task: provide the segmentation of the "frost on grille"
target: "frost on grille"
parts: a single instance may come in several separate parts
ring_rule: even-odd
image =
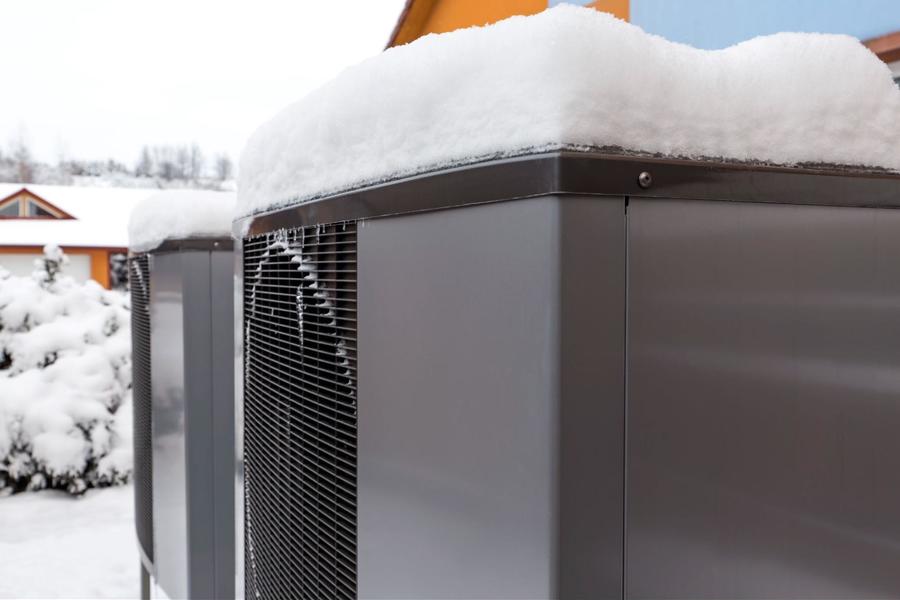
[[[150,335],[150,298],[149,255],[143,254],[132,258],[129,263],[129,276],[131,291],[131,309],[133,360],[133,422],[135,513],[136,527],[139,541],[148,559],[153,560],[153,519],[151,414],[152,409]]]
[[[356,355],[356,223],[341,223],[278,231],[244,240],[244,410],[245,590],[247,598],[356,598],[357,583],[356,500],[357,412]]]

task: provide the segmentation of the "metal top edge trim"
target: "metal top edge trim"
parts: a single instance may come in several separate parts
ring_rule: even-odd
[[[480,162],[419,174],[235,219],[233,232],[235,237],[251,236],[278,229],[436,210],[546,195],[621,196],[666,199],[685,199],[806,205],[900,208],[900,175],[885,171],[871,171],[823,165],[792,167],[745,163],[704,161],[564,150]],[[646,170],[652,177],[652,184],[644,189],[637,178]]]
[[[220,237],[210,238],[206,237],[175,239],[169,239],[165,240],[157,246],[148,250],[138,251],[129,250],[129,255],[133,257],[150,254],[185,251],[190,250],[209,250],[224,251],[233,249],[234,242],[233,237]]]

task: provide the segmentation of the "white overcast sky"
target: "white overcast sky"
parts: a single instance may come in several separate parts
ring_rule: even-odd
[[[34,153],[43,160],[56,161],[61,152],[71,158],[100,159],[110,157],[133,164],[142,145],[198,142],[208,155],[227,151],[236,161],[246,139],[258,125],[285,106],[335,76],[344,68],[381,51],[401,10],[404,0],[0,0],[0,148],[5,148],[22,130]]]

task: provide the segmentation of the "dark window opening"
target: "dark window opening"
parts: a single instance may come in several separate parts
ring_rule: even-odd
[[[55,217],[57,216],[46,210],[38,204],[32,201],[27,201],[26,206],[26,217]]]

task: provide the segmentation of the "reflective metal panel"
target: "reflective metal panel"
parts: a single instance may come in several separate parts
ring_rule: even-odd
[[[232,486],[234,521],[234,547],[233,558],[235,599],[245,599],[244,575],[245,547],[244,516],[244,454],[243,449],[244,431],[244,413],[243,406],[244,384],[243,364],[244,356],[243,340],[244,336],[243,275],[243,239],[240,232],[237,228],[232,235],[235,239],[232,260],[233,292],[232,296],[234,325],[233,334],[233,355],[232,359],[234,388],[233,392],[234,436]]]
[[[900,598],[900,265],[900,212],[891,210],[689,201],[633,200],[629,208],[629,246],[627,598]]]
[[[159,585],[169,598],[216,599],[233,597],[234,547],[233,479],[234,469],[233,354],[232,259],[230,250],[178,249],[152,253],[151,320],[153,415],[154,532],[157,547],[156,574]]]
[[[235,471],[234,364],[233,256],[230,250],[210,252],[210,301],[209,314],[211,322],[210,350],[212,362],[212,381],[211,385],[212,401],[212,449],[213,511],[214,583],[213,598],[220,599],[234,598],[235,543],[234,475]]]
[[[552,201],[518,202],[512,212],[495,206],[368,221],[359,230],[359,514],[359,596],[364,599],[542,599],[554,597],[556,440],[558,303],[556,288],[558,218]]]
[[[546,198],[366,221],[358,229],[359,283],[359,597],[366,599],[475,599],[621,598],[623,405],[624,401],[624,199]]]
[[[153,400],[153,512],[155,563],[157,582],[170,598],[186,598],[188,594],[187,569],[187,526],[184,353],[182,257],[178,254],[151,255],[152,284],[151,289],[151,368]]]

